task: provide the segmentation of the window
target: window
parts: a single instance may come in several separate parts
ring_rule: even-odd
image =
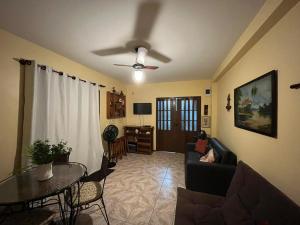
[[[180,100],[180,106],[181,104],[180,110],[181,110],[180,114],[181,118],[180,117],[181,123],[181,130],[184,131],[197,131],[198,129],[198,99],[194,98],[184,98]]]
[[[171,106],[172,102],[170,98],[165,98],[167,99],[158,99],[157,102],[157,129],[159,130],[163,130],[170,131],[171,129]]]

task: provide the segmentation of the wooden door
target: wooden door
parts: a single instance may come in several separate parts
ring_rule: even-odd
[[[185,152],[185,144],[192,141],[194,137],[200,129],[201,125],[200,123],[201,113],[200,111],[201,107],[201,97],[175,97],[173,98],[157,98],[156,105],[156,126],[157,124],[156,136],[157,150],[160,150],[176,152]]]

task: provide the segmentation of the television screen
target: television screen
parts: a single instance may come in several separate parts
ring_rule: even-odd
[[[150,103],[134,103],[133,106],[133,110],[134,114],[139,115],[148,115],[152,114],[152,104]]]

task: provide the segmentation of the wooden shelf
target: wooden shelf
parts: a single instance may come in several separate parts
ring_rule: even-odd
[[[115,92],[107,92],[107,118],[110,119],[122,118],[126,116],[126,96],[122,94],[119,94]]]
[[[125,126],[124,129],[124,134],[127,140],[127,142],[132,143],[132,140],[136,140],[137,150],[138,153],[145,153],[152,154],[153,150],[153,133],[154,127],[146,126]]]

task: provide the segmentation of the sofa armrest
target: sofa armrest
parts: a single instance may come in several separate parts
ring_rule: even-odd
[[[186,146],[186,152],[190,152],[195,150],[195,143],[187,143]]]
[[[231,165],[227,165],[215,163],[197,162],[188,160],[186,163],[186,177],[185,175],[186,183],[186,188],[195,191],[218,195],[225,196],[235,171],[235,166]]]

